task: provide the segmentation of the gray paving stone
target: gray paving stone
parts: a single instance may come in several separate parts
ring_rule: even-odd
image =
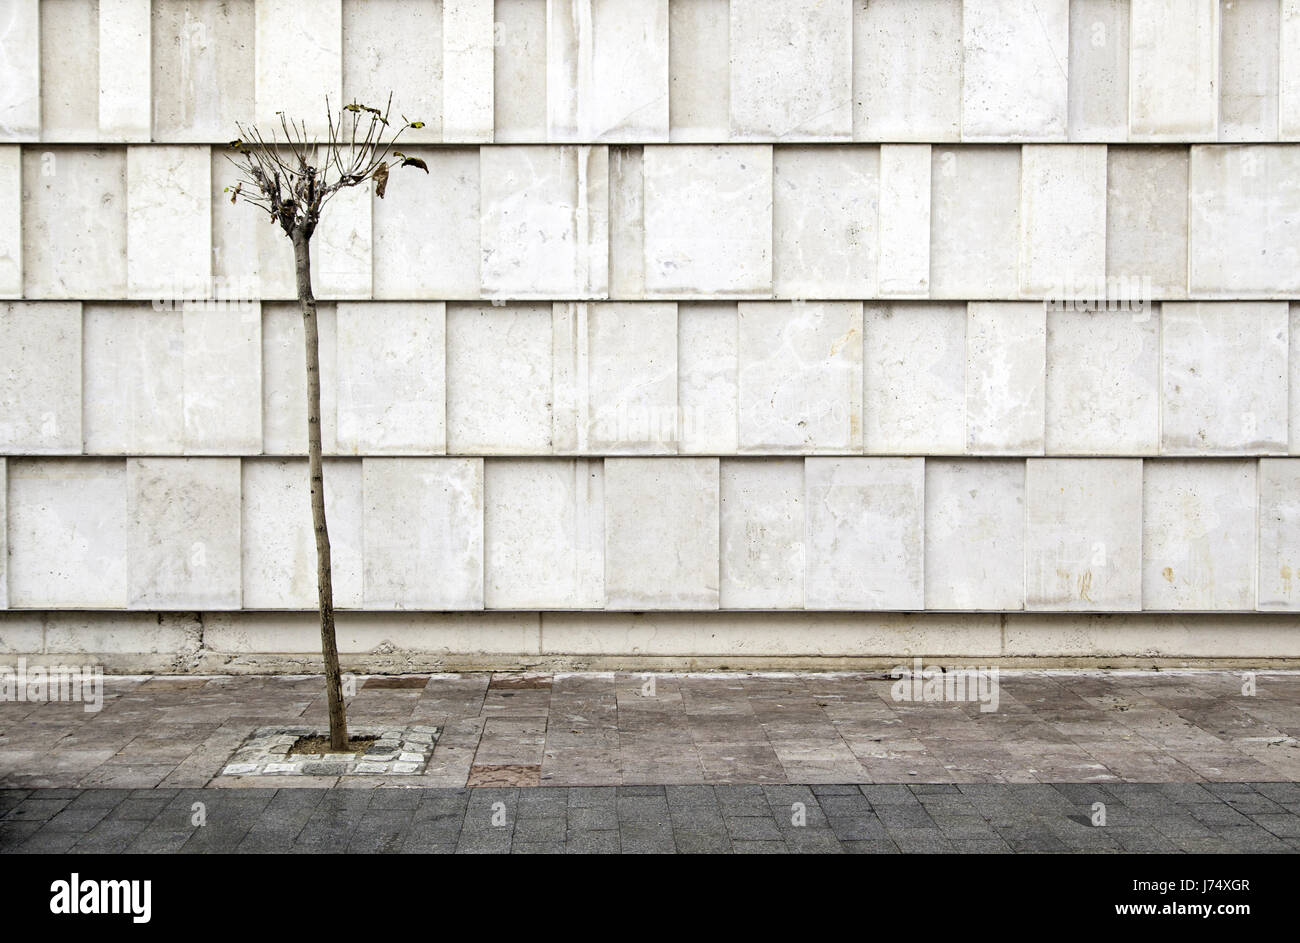
[[[567,834],[566,841],[566,849],[567,853],[588,854],[616,854],[620,852],[620,833],[616,830],[578,830],[570,829]]]
[[[732,852],[732,839],[725,830],[703,830],[675,828],[673,834],[678,853],[687,854],[725,854]]]

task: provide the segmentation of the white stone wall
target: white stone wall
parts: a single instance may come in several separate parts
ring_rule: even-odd
[[[930,654],[979,658],[1300,658],[1300,519],[1300,435],[1300,1],[1289,0],[384,0],[4,0],[0,23],[0,656],[94,653],[121,667],[264,665],[313,650],[314,561],[305,484],[302,342],[288,241],[247,206],[229,204],[224,147],[237,120],[268,122],[282,109],[323,124],[324,102],[385,97],[425,125],[408,144],[432,171],[395,173],[384,201],[356,191],[333,203],[313,245],[321,329],[326,476],[342,649],[353,655],[493,663],[643,658],[725,664]],[[1098,287],[1129,302],[1088,311]]]

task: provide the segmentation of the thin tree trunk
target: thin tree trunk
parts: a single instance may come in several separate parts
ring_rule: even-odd
[[[295,231],[292,238],[295,252],[297,292],[303,317],[306,361],[308,444],[311,506],[317,556],[317,577],[322,651],[328,699],[331,748],[336,751],[346,750],[348,738],[336,638],[332,586],[331,552],[326,517],[323,484],[318,327],[316,302],[311,288],[310,236]]]

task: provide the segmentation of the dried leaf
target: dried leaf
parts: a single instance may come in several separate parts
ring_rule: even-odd
[[[242,181],[237,183],[233,189],[228,187],[227,190],[231,191],[231,203],[234,204],[242,188]]]
[[[376,194],[380,199],[384,198],[389,176],[389,170],[386,162],[381,162],[375,170],[373,175],[376,186]]]
[[[413,157],[404,157],[400,166],[413,166],[423,170],[427,173],[429,172],[426,162],[421,159]]]
[[[425,123],[421,121],[417,121],[413,122],[410,122],[409,126],[414,129],[420,129],[425,127]]]
[[[238,150],[242,147],[243,143],[241,139],[236,139],[229,142],[227,146],[232,149]]]

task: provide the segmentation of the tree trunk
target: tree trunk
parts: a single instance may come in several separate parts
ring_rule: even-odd
[[[345,751],[348,738],[336,638],[332,586],[331,552],[326,517],[323,486],[318,325],[316,304],[311,287],[310,236],[296,230],[292,236],[295,253],[297,293],[303,317],[306,363],[308,443],[311,506],[317,558],[317,578],[322,652],[327,690],[331,748],[335,751]]]

